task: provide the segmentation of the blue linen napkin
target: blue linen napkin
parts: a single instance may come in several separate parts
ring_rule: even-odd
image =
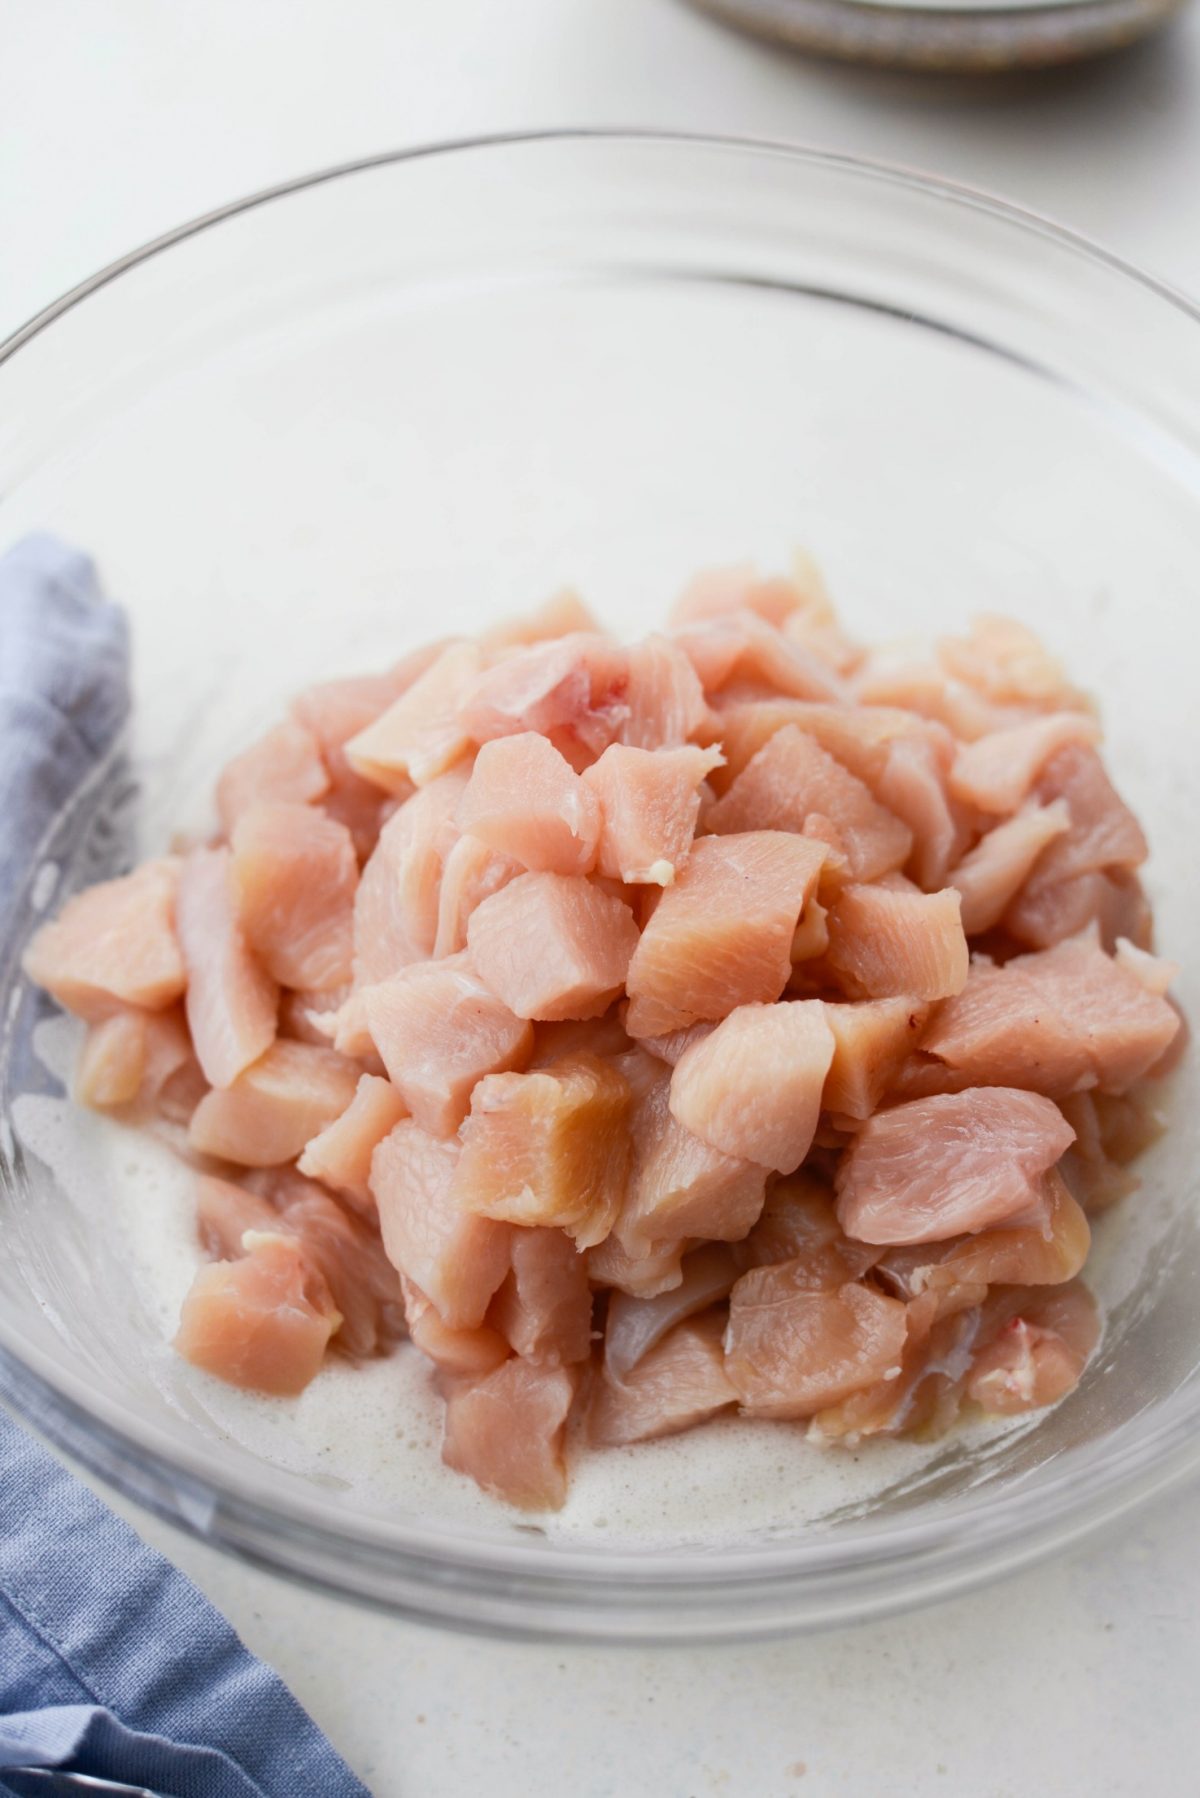
[[[248,1653],[226,1621],[181,1573],[145,1544],[42,1447],[0,1412],[0,1792],[19,1798],[46,1789],[43,1782],[14,1768],[60,1768],[144,1787],[172,1798],[370,1798],[276,1675]],[[0,560],[0,919],[3,930],[30,862],[53,819],[115,742],[129,713],[128,642],[124,614],[102,598],[90,560],[46,535],[27,538]]]

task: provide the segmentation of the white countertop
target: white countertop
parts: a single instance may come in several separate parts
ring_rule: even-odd
[[[491,130],[569,124],[642,124],[784,137],[904,162],[999,191],[1082,229],[1200,294],[1200,10],[1123,58],[1043,77],[976,83],[902,78],[803,61],[762,47],[665,0],[209,0],[191,7],[140,0],[57,0],[6,9],[0,69],[0,336],[79,278],[142,240],[212,205],[296,173],[381,148]],[[523,1647],[458,1638],[360,1612],[243,1568],[152,1520],[124,1513],[213,1597],[255,1650],[274,1663],[379,1798],[503,1798],[560,1791],[574,1798],[906,1798],[927,1793],[954,1798],[1192,1797],[1200,1787],[1200,1547],[1193,1489],[1148,1508],[1093,1545],[995,1589],[905,1619],[769,1647],[647,1653]]]

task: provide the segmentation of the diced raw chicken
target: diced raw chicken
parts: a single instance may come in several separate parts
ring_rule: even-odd
[[[520,863],[508,855],[495,851],[474,836],[461,836],[444,859],[438,895],[437,927],[432,952],[435,959],[444,959],[466,948],[468,920],[477,906],[523,871]]]
[[[931,1001],[962,992],[968,978],[969,954],[962,923],[960,895],[951,887],[930,895],[882,887],[853,885],[841,891],[828,913],[829,946],[826,958],[851,996],[876,998],[904,996]]]
[[[365,989],[364,1000],[368,1028],[392,1082],[419,1125],[437,1136],[452,1135],[467,1115],[475,1083],[484,1076],[523,1067],[533,1047],[533,1030],[528,1022],[518,1018],[476,976],[465,953],[442,962],[414,963],[383,983]]]
[[[478,673],[482,658],[478,645],[468,641],[450,642],[440,654],[376,720],[346,742],[344,752],[351,769],[387,792],[404,794],[410,783],[422,788],[457,762],[470,750],[470,736],[461,723],[457,709],[463,694]]]
[[[76,1071],[74,1090],[77,1101],[99,1109],[115,1108],[135,1103],[150,1104],[157,1100],[168,1080],[192,1060],[191,1044],[181,1009],[175,1006],[158,1013],[124,1009],[90,1026]]]
[[[1135,872],[1117,868],[1110,873],[1092,872],[1041,885],[1036,871],[1003,916],[1002,925],[1006,934],[1032,949],[1049,948],[1096,924],[1104,947],[1112,951],[1119,936],[1126,936],[1142,947],[1149,947],[1152,939],[1152,919],[1149,906]]]
[[[480,640],[485,650],[490,653],[514,647],[522,647],[578,633],[599,634],[600,628],[588,607],[575,591],[564,588],[531,612],[509,618],[484,633]]]
[[[1090,745],[1099,741],[1100,731],[1095,720],[1083,712],[1058,712],[1028,720],[995,732],[959,748],[950,772],[950,787],[956,797],[990,814],[1009,816],[1022,804],[1052,758],[1069,745]]]
[[[1114,958],[1117,964],[1133,975],[1148,992],[1165,998],[1170,987],[1182,971],[1179,963],[1156,956],[1123,937],[1116,941]]]
[[[1030,629],[1012,618],[983,613],[974,620],[966,637],[946,636],[938,644],[939,661],[951,673],[998,704],[1067,708],[1074,704],[1084,705],[1083,697],[1068,686],[1061,666]]]
[[[432,1137],[411,1120],[404,1120],[378,1145],[372,1158],[371,1188],[378,1210],[384,1246],[392,1264],[430,1299],[449,1328],[474,1329],[482,1324],[490,1301],[507,1274],[510,1262],[510,1230],[506,1225],[470,1213],[459,1204],[452,1189],[460,1152],[459,1143]]]
[[[688,746],[671,749],[645,749],[613,744],[585,774],[584,783],[597,800],[601,820],[599,840],[598,867],[600,874],[631,884],[671,885],[691,848],[700,808],[700,784],[721,759],[719,751]]]
[[[689,1048],[708,1037],[717,1026],[711,1022],[702,1022],[659,1036],[639,1038],[639,1047],[674,1069]]]
[[[527,872],[478,905],[469,920],[467,934],[471,960],[482,979],[518,1017],[541,1020],[586,1019],[601,1015],[621,990],[639,938],[630,908],[583,877]]]
[[[454,1328],[446,1324],[430,1301],[411,1280],[401,1276],[405,1316],[411,1341],[441,1372],[450,1376],[474,1378],[487,1375],[507,1359],[511,1351],[508,1343],[499,1331],[486,1324],[470,1329]]]
[[[805,1418],[898,1371],[906,1337],[906,1306],[866,1286],[850,1282],[834,1290],[813,1290],[806,1282],[802,1263],[788,1262],[754,1269],[742,1276],[733,1288],[725,1349],[726,1371],[746,1412],[757,1417]]]
[[[552,1365],[569,1365],[587,1360],[591,1350],[592,1299],[586,1259],[566,1234],[558,1229],[515,1228],[511,1236],[511,1267],[488,1312],[489,1322],[524,1360]]]
[[[792,1283],[814,1290],[834,1290],[867,1272],[879,1258],[879,1249],[846,1238],[838,1222],[832,1190],[805,1169],[776,1183],[768,1195],[762,1214],[746,1238],[732,1248],[739,1272],[784,1261],[792,1264]]]
[[[174,1347],[190,1363],[232,1384],[278,1396],[294,1396],[303,1390],[319,1371],[329,1342],[341,1321],[328,1287],[297,1239],[281,1233],[251,1235],[248,1253],[238,1260],[217,1262],[200,1268],[184,1301]]]
[[[625,1204],[616,1228],[623,1248],[635,1259],[662,1244],[676,1245],[684,1237],[736,1242],[748,1232],[762,1211],[768,1170],[756,1163],[725,1155],[693,1135],[670,1114],[669,1102],[672,1075],[666,1066],[635,1049],[617,1061],[636,1092],[631,1124],[633,1153]]]
[[[375,849],[362,872],[354,905],[354,979],[357,987],[377,983],[432,952],[438,932],[440,893],[444,867],[459,837],[455,815],[468,780],[465,767],[434,780],[400,807],[384,826]]]
[[[988,831],[947,877],[948,883],[961,894],[963,930],[970,936],[990,930],[1000,922],[1012,901],[1016,898],[1046,846],[1070,827],[1070,814],[1064,801],[1058,800],[1047,806],[1031,804]]]
[[[927,1245],[889,1249],[875,1264],[876,1276],[898,1295],[910,1300],[928,1291],[941,1297],[954,1295],[958,1288],[973,1288],[966,1302],[978,1302],[988,1285],[1054,1285],[1073,1278],[1083,1267],[1090,1245],[1090,1231],[1086,1217],[1058,1171],[1051,1168],[1044,1177],[1033,1220]]]
[[[345,743],[371,725],[439,654],[443,644],[430,644],[387,673],[329,680],[302,692],[292,703],[292,715],[317,738],[330,782],[329,790],[321,797],[321,810],[330,818],[349,829],[360,861],[365,861],[375,845],[389,799],[374,782],[366,780],[352,768],[345,752]]]
[[[532,1364],[514,1356],[478,1383],[453,1383],[447,1391],[443,1460],[454,1470],[467,1474],[486,1491],[522,1510],[559,1509],[566,1497],[566,1470],[563,1448],[566,1421],[579,1380],[578,1369]]]
[[[1136,1189],[1140,1182],[1129,1166],[1164,1133],[1167,1119],[1156,1103],[1153,1089],[1148,1083],[1135,1086],[1128,1094],[1117,1096],[1094,1092],[1075,1094],[1062,1102],[1062,1109],[1076,1132],[1076,1141],[1063,1159],[1062,1170],[1068,1185],[1090,1216],[1106,1209]]]
[[[612,741],[627,715],[623,701],[627,670],[625,652],[602,634],[579,632],[512,652],[476,676],[462,697],[458,714],[464,730],[476,743],[523,732],[549,733],[567,728],[595,754]]]
[[[349,984],[318,992],[306,989],[281,991],[278,1015],[278,1036],[326,1047],[333,1042],[337,1032],[339,1011],[352,995]]]
[[[1179,1030],[1179,1016],[1166,1000],[1147,989],[1133,973],[1105,953],[1095,938],[1083,935],[1036,954],[1016,957],[1002,967],[974,965],[964,991],[941,1008],[924,1036],[922,1047],[977,1084],[1024,1085],[1058,1098],[1094,1086],[1119,1094],[1151,1069],[1162,1056]]]
[[[1073,744],[1058,751],[1044,766],[1037,792],[1044,802],[1064,801],[1070,814],[1070,829],[1047,849],[1036,866],[1030,884],[1033,891],[1095,873],[1128,872],[1144,862],[1148,854],[1147,840],[1136,818],[1114,788],[1099,756],[1093,748]]]
[[[823,1086],[834,1055],[835,1041],[820,1000],[739,1006],[706,1037],[688,1049],[675,1068],[670,1087],[670,1109],[676,1120],[694,1135],[725,1154],[788,1173],[800,1165],[812,1144],[821,1107]]]
[[[701,624],[680,628],[675,639],[693,663],[706,694],[747,688],[770,695],[776,694],[812,701],[835,701],[842,698],[845,686],[829,665],[800,642],[792,641],[754,612],[744,611],[724,615]]]
[[[504,853],[531,870],[585,875],[595,862],[601,822],[599,805],[593,791],[548,740],[535,732],[524,732],[486,742],[480,749],[457,813],[459,828],[495,851]]]
[[[359,867],[350,831],[311,807],[272,802],[243,809],[233,829],[231,871],[239,920],[251,949],[267,972],[283,986],[320,991],[343,986],[352,978],[353,910]]]
[[[725,1316],[719,1311],[712,1311],[679,1323],[647,1350],[634,1367],[618,1378],[609,1364],[592,1387],[588,1415],[588,1434],[594,1444],[618,1445],[659,1438],[691,1428],[737,1402],[739,1396],[726,1371],[722,1346]]]
[[[239,1184],[208,1175],[199,1175],[196,1181],[196,1211],[197,1233],[204,1249],[212,1259],[237,1260],[246,1252],[242,1242],[248,1232],[268,1233],[282,1229],[279,1213],[268,1198]]]
[[[690,659],[678,645],[666,637],[654,633],[627,651],[627,681],[624,698],[628,714],[620,726],[618,741],[628,746],[650,750],[675,748],[687,743],[708,717],[702,685]]]
[[[1025,712],[989,700],[974,688],[950,677],[929,654],[927,647],[901,643],[883,646],[865,658],[852,683],[855,699],[864,704],[898,707],[943,724],[956,737],[968,743],[1019,721]]]
[[[176,902],[177,929],[187,975],[186,1015],[196,1054],[207,1081],[215,1088],[226,1089],[271,1047],[277,1031],[278,986],[249,949],[238,915],[229,850],[193,850],[183,865]]]
[[[461,1205],[473,1214],[526,1226],[553,1226],[567,1231],[582,1250],[600,1242],[610,1232],[624,1196],[629,1152],[630,1089],[614,1063],[582,1053],[552,1067],[532,1072],[488,1075],[474,1089],[454,1189]]]
[[[775,1001],[783,991],[791,971],[791,945],[799,917],[816,884],[826,854],[823,846],[785,832],[761,831],[698,839],[675,883],[665,891],[646,925],[628,968],[626,987],[630,1000],[625,1026],[631,1035],[661,1035],[703,1019],[720,1019],[738,1004]]]
[[[176,908],[180,866],[173,859],[147,862],[130,875],[95,885],[69,899],[58,917],[38,930],[25,952],[22,967],[30,980],[49,991],[59,1004],[94,1023],[128,1005],[157,1011],[179,998],[186,984],[184,961],[176,931]]]
[[[280,1039],[225,1088],[208,1093],[197,1106],[189,1127],[189,1140],[194,1150],[249,1167],[271,1167],[295,1159],[309,1142],[345,1111],[354,1097],[358,1070],[334,1051]]]
[[[528,1065],[534,1068],[547,1067],[571,1057],[581,1051],[600,1056],[613,1056],[625,1053],[632,1045],[614,1008],[599,1018],[588,1020],[567,1020],[537,1024],[534,1028],[534,1051]]]
[[[1100,1323],[1094,1299],[1080,1281],[1066,1286],[1035,1291],[977,1353],[966,1387],[968,1397],[991,1414],[1011,1415],[1057,1402],[1074,1388],[1100,1337]],[[1006,1310],[1013,1301],[1006,1295]]]
[[[785,699],[727,702],[718,695],[718,712],[705,728],[704,741],[721,741],[728,765],[713,776],[713,787],[721,792],[778,730],[792,724],[812,738],[847,770],[875,792],[893,744],[905,740],[930,741],[937,728],[899,708],[816,703]]]
[[[877,1109],[915,1045],[928,1016],[928,1006],[912,996],[899,996],[849,1004],[825,1004],[825,1019],[834,1039],[833,1057],[825,1083],[823,1106],[827,1112],[843,1117],[866,1119]]]
[[[611,1234],[587,1253],[589,1277],[597,1287],[609,1287],[637,1298],[653,1298],[678,1286],[682,1280],[682,1258],[689,1245],[686,1241],[656,1243],[637,1254],[629,1253],[615,1234]]]
[[[252,805],[268,802],[308,803],[318,801],[329,792],[330,781],[316,736],[293,717],[281,723],[227,764],[218,780],[216,790],[217,809],[224,832],[230,834],[240,814]]]
[[[949,868],[957,860],[968,838],[947,792],[941,760],[932,739],[909,738],[891,744],[876,784],[877,797],[912,830],[913,850],[908,866],[915,880],[927,892],[944,886]]]
[[[938,1317],[931,1302],[923,1298],[906,1306],[906,1341],[898,1370],[890,1370],[890,1376],[846,1396],[839,1402],[816,1413],[807,1435],[813,1443],[852,1442],[881,1433],[895,1435],[902,1431],[932,1436],[947,1428],[957,1414],[962,1383],[969,1370],[981,1315],[977,1304]]]
[[[846,877],[854,881],[869,881],[906,863],[914,840],[907,826],[877,802],[868,788],[795,725],[785,725],[754,755],[726,793],[706,814],[706,828],[717,834],[766,829],[803,832],[814,812],[832,823],[846,859]]]
[[[800,602],[800,596],[790,583],[779,578],[763,580],[752,562],[706,567],[690,577],[668,614],[671,627],[680,628],[743,612],[751,612],[779,628]]]
[[[274,1227],[296,1235],[327,1284],[342,1320],[332,1346],[356,1360],[384,1352],[404,1331],[399,1275],[388,1259],[373,1221],[369,1225],[346,1210],[318,1184],[288,1169],[247,1177],[266,1182],[277,1211]]]
[[[880,1244],[934,1242],[967,1232],[977,1232],[1018,1218],[1037,1203],[1042,1178],[1074,1140],[1074,1132],[1050,1098],[1008,1087],[990,1087],[907,1102],[877,1114],[864,1123],[841,1162],[836,1178],[838,1219],[849,1237]]]
[[[688,1255],[683,1263],[680,1284],[655,1296],[639,1298],[618,1290],[608,1300],[604,1342],[604,1365],[609,1377],[620,1383],[675,1325],[726,1298],[740,1271],[731,1248],[724,1244],[709,1244]]]
[[[375,1208],[370,1189],[371,1160],[376,1147],[406,1114],[404,1100],[388,1080],[368,1073],[360,1076],[353,1098],[345,1110],[306,1144],[298,1162],[299,1172],[332,1188],[363,1213],[373,1217]]]

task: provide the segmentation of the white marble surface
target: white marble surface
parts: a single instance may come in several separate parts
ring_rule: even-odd
[[[191,214],[284,176],[386,146],[491,130],[570,123],[647,124],[789,137],[920,166],[1002,192],[1099,236],[1183,286],[1200,293],[1200,11],[1120,60],[1054,75],[977,85],[908,79],[811,64],[744,41],[672,0],[504,0],[209,0],[193,8],[144,0],[56,0],[0,9],[0,334],[111,257]],[[1200,1745],[1200,1551],[1193,1489],[1157,1503],[1102,1540],[995,1590],[884,1625],[771,1647],[643,1653],[522,1647],[464,1640],[365,1614],[240,1567],[152,1520],[133,1520],[208,1591],[257,1651],[275,1663],[379,1798],[453,1798],[485,1788],[492,1797],[558,1791],[580,1798],[785,1798],[951,1797],[1193,1798]]]

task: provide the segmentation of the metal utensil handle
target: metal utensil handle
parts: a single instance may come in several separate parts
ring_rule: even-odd
[[[0,1779],[8,1775],[15,1775],[36,1780],[49,1792],[68,1794],[88,1793],[106,1794],[108,1798],[164,1798],[164,1794],[159,1794],[144,1786],[136,1786],[90,1774],[36,1766],[0,1768]]]

